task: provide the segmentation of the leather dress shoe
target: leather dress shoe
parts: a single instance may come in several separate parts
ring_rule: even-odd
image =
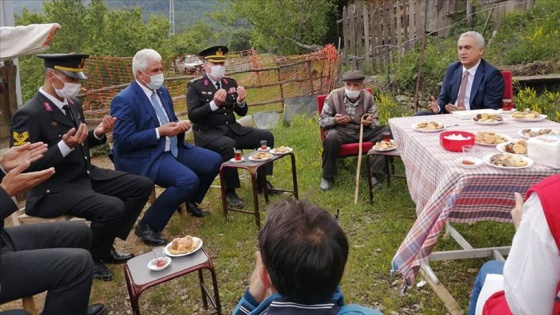
[[[162,237],[160,233],[156,231],[149,227],[149,225],[145,224],[138,223],[138,224],[135,230],[135,234],[147,245],[154,246],[162,246],[168,243],[168,241]]]
[[[243,202],[237,195],[234,191],[232,192],[228,192],[226,196],[226,200],[230,207],[232,208],[236,208],[241,209],[244,207],[244,203]]]
[[[325,191],[330,189],[331,187],[331,182],[327,179],[325,178],[321,178],[320,186],[321,190]]]
[[[130,253],[120,253],[113,247],[112,247],[109,253],[108,257],[105,257],[101,259],[103,262],[113,264],[121,264],[126,262],[130,259],[134,257],[134,255]]]
[[[281,192],[275,190],[275,188],[267,179],[266,184],[266,188],[269,196],[270,195],[274,195],[281,194]],[[258,185],[257,187],[257,191],[260,195],[263,191],[263,185]]]
[[[208,215],[210,213],[200,208],[196,203],[192,202],[187,202],[186,204],[187,208],[187,212],[196,217],[204,217]]]
[[[110,281],[114,278],[110,270],[100,261],[96,259],[93,260],[94,264],[94,278],[103,281]]]
[[[104,305],[99,303],[95,304],[92,304],[88,306],[86,315],[101,315],[106,314],[106,309]]]

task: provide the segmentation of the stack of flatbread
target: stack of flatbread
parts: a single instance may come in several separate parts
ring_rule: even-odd
[[[174,255],[190,253],[191,252],[197,248],[200,242],[200,239],[196,239],[189,235],[186,236],[182,238],[175,238],[172,242],[172,244],[168,249],[169,252]]]

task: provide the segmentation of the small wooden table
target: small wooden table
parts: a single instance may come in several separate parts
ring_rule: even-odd
[[[291,159],[291,165],[293,185],[293,190],[277,189],[275,187],[274,192],[285,192],[292,193],[295,199],[298,199],[297,173],[294,154],[291,152],[283,154],[273,154],[271,159],[260,161],[249,160],[249,157],[256,153],[252,151],[251,153],[245,154],[243,155],[244,161],[240,162],[233,162],[227,161],[222,164],[220,170],[220,177],[221,187],[222,201],[224,216],[227,220],[228,211],[231,211],[255,215],[255,222],[258,228],[260,228],[260,217],[257,186],[257,175],[259,168],[260,168],[276,160],[289,156]],[[224,178],[224,170],[227,168],[237,168],[247,170],[251,176],[251,181],[254,207],[253,211],[247,211],[236,208],[228,207],[226,196],[226,190]],[[266,204],[269,202],[269,192],[265,185],[263,192]],[[265,176],[262,180],[266,181],[266,176],[263,171],[260,175]]]
[[[134,315],[140,315],[138,300],[141,294],[149,288],[198,270],[201,293],[202,294],[203,306],[207,309],[209,300],[216,311],[212,314],[222,315],[216,274],[214,268],[213,262],[205,250],[202,248],[193,254],[181,257],[172,257],[171,263],[166,269],[159,271],[151,271],[146,265],[155,257],[151,252],[137,256],[129,260],[124,266],[124,272],[132,308]],[[203,273],[204,268],[211,273],[214,298],[206,287],[204,282]]]

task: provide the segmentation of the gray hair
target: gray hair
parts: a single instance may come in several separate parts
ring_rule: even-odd
[[[162,59],[161,55],[156,51],[152,49],[143,49],[138,51],[133,58],[132,63],[132,68],[133,76],[136,77],[136,71],[140,71],[144,72],[148,66],[148,61],[155,61],[160,62]]]
[[[460,35],[459,39],[466,37],[469,37],[474,38],[476,43],[479,47],[484,48],[485,46],[485,41],[482,35],[479,33],[475,31],[469,31]]]

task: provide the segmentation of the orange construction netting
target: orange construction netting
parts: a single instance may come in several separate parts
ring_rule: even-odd
[[[236,79],[239,85],[245,86],[248,92],[247,99],[249,106],[256,107],[263,106],[261,110],[272,110],[282,112],[285,98],[289,98],[326,93],[336,86],[341,58],[333,45],[327,45],[320,51],[302,55],[282,57],[265,54],[260,55],[253,49],[229,53],[226,65],[227,69],[227,75]],[[86,91],[84,98],[84,109],[89,120],[94,122],[100,117],[109,112],[110,104],[113,97],[133,81],[131,57],[113,57],[91,56],[86,64],[85,70],[89,78],[84,84]],[[188,81],[201,76],[199,69],[188,71],[184,64],[185,56],[161,61],[164,66],[165,84],[173,97],[175,109],[179,116],[186,115],[186,88]]]

